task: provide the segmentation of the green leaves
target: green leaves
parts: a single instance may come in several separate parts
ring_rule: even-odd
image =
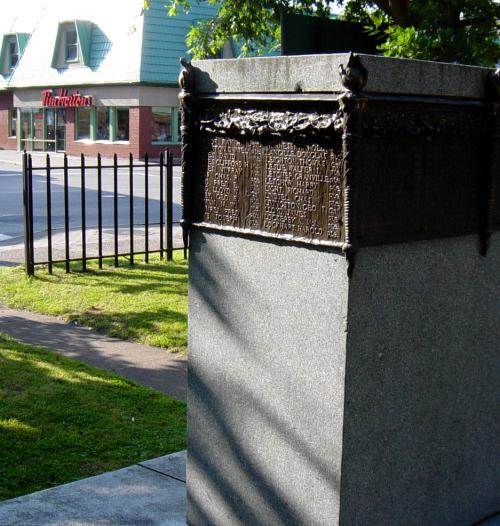
[[[190,54],[195,58],[212,58],[218,56],[225,44],[232,41],[237,49],[236,56],[244,56],[263,55],[278,48],[280,41],[280,16],[283,11],[289,11],[307,14],[315,14],[319,16],[329,16],[331,7],[335,2],[331,0],[224,0],[206,0],[209,4],[218,6],[218,10],[215,16],[210,19],[196,23],[191,27],[186,40]],[[181,12],[188,12],[191,4],[190,0],[171,0],[166,4],[168,16],[174,16]]]
[[[390,56],[489,66],[494,66],[500,55],[498,18],[499,19],[499,6],[489,0],[471,0],[467,1],[451,0],[447,2],[422,0],[412,0],[410,7],[414,19],[418,22],[408,27],[402,27],[390,23],[384,30],[387,40],[379,47],[385,55]]]
[[[217,6],[217,14],[210,19],[195,24],[189,31],[187,42],[190,53],[196,58],[208,58],[218,56],[225,44],[232,41],[236,44],[238,56],[244,56],[264,54],[279,47],[280,37],[280,14],[285,11],[326,17],[330,16],[332,6],[339,3],[344,9],[342,18],[363,23],[369,31],[384,35],[385,41],[379,48],[386,56],[413,58],[493,66],[500,59],[500,5],[494,0],[357,0],[253,0],[206,0],[209,4]],[[168,14],[172,16],[188,11],[193,0],[170,0],[167,4]]]

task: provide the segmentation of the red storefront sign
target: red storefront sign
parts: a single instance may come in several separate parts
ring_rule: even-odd
[[[53,95],[51,90],[49,89],[42,91],[42,106],[47,107],[90,107],[92,104],[92,96],[86,95],[81,95],[77,90],[70,95],[68,95],[68,90],[62,87],[59,91],[58,95]]]

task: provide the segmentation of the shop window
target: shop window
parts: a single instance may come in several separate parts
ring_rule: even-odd
[[[152,143],[155,144],[172,143],[174,138],[173,135],[174,128],[173,117],[173,108],[160,108],[152,108]]]
[[[9,110],[9,137],[16,137],[17,135],[17,108],[13,108]]]
[[[180,118],[178,108],[166,107],[162,108],[158,107],[152,107],[152,144],[178,143],[180,139]]]
[[[76,29],[68,29],[65,33],[65,62],[73,62],[78,60],[78,42],[77,33]]]
[[[75,136],[75,140],[110,141],[129,141],[129,108],[101,107],[94,107],[92,108],[77,108],[76,113]]]
[[[110,113],[109,108],[105,107],[97,107],[96,110],[96,140],[110,140]]]
[[[116,108],[116,130],[115,139],[118,141],[129,141],[129,108]]]
[[[90,140],[92,137],[91,130],[92,132],[91,120],[92,122],[92,108],[77,108],[76,115],[76,127],[75,140]]]

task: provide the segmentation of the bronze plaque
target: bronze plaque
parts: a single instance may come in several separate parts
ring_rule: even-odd
[[[381,105],[372,104],[365,113],[363,121],[363,140],[356,152],[357,164],[351,197],[353,205],[353,216],[351,225],[352,243],[357,246],[371,245],[477,233],[480,225],[480,191],[481,177],[488,172],[484,164],[485,124],[484,111],[479,107],[446,106],[436,105],[431,107],[421,104],[392,104]]]
[[[343,184],[340,140],[336,145],[326,145],[313,142],[303,143],[284,140],[267,141],[251,140],[200,133],[195,186],[196,195],[193,222],[234,229],[271,234],[280,237],[335,244],[342,242]]]
[[[196,120],[192,159],[186,179],[189,223],[201,226],[303,242],[334,246],[346,250],[365,246],[485,232],[498,224],[498,178],[494,172],[498,162],[498,144],[490,145],[490,118],[482,105],[428,103],[421,101],[387,101],[365,100],[362,104],[340,107],[328,104],[314,108],[305,104],[263,103],[258,107],[241,102],[241,107],[203,106]]]

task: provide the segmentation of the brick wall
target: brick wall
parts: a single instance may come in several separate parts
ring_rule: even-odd
[[[13,94],[10,92],[0,92],[0,149],[6,149],[17,150],[17,138],[8,138],[9,132],[9,111],[13,106]]]

